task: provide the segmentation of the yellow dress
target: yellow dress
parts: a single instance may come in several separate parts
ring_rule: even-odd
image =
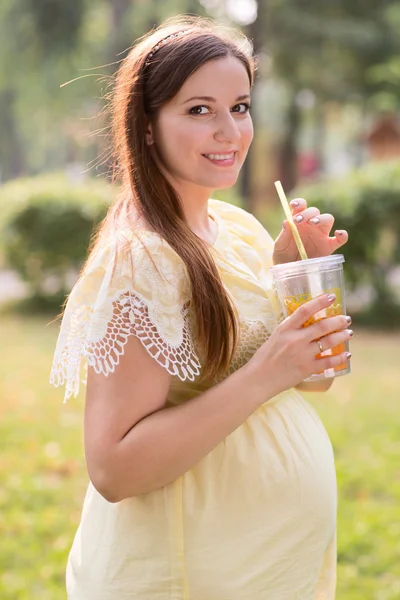
[[[171,484],[150,493],[110,504],[89,484],[78,529],[67,565],[67,587],[69,600],[332,600],[335,595],[336,554],[336,483],[333,452],[329,438],[316,413],[295,389],[290,389],[262,405],[248,419],[195,466]],[[53,385],[66,384],[65,399],[79,391],[81,359],[105,375],[115,370],[129,335],[137,335],[151,355],[173,375],[168,405],[184,402],[205,390],[198,382],[200,364],[190,326],[190,290],[184,266],[178,256],[157,234],[143,231],[139,240],[132,235],[128,251],[114,259],[115,241],[110,240],[92,261],[87,271],[73,289],[63,317],[50,380]],[[268,337],[279,321],[279,309],[268,270],[271,264],[273,240],[253,215],[229,204],[210,199],[209,211],[218,224],[218,238],[211,249],[225,286],[237,304],[242,337],[230,370],[239,369]]]

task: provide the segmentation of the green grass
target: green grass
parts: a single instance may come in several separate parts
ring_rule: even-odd
[[[27,318],[2,315],[2,343],[0,367],[0,595],[1,600],[60,600],[65,598],[64,573],[68,553],[78,523],[87,480],[84,463],[82,432],[83,394],[62,405],[63,392],[52,388],[47,381],[57,333],[57,325],[45,327],[46,321],[43,317]],[[329,393],[309,397],[324,421],[335,448],[339,487],[338,600],[394,600],[400,598],[400,442],[398,355],[398,336],[366,333],[357,330],[352,346],[352,375],[338,379]]]

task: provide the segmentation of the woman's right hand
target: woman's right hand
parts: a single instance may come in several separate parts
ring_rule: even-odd
[[[351,322],[351,318],[344,315],[323,318],[309,326],[304,327],[305,323],[318,312],[331,306],[335,300],[335,295],[322,295],[305,303],[279,325],[269,338],[257,351],[248,363],[258,383],[263,386],[272,387],[273,393],[271,397],[283,391],[299,384],[311,375],[345,363],[350,357],[350,353],[344,352],[337,356],[315,357],[321,352],[318,339],[324,351],[349,340],[353,332],[347,328]]]

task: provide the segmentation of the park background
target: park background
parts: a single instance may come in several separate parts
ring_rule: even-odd
[[[116,193],[109,180],[110,164],[107,143],[107,119],[102,114],[117,65],[135,39],[167,17],[183,13],[207,15],[223,23],[238,27],[251,38],[260,61],[251,109],[257,135],[236,188],[216,195],[252,211],[275,236],[283,216],[272,182],[279,178],[291,199],[300,195],[336,217],[336,226],[348,229],[351,238],[344,250],[349,311],[354,319],[352,375],[338,379],[330,392],[308,397],[320,415],[332,439],[336,457],[339,491],[338,563],[338,600],[395,600],[400,598],[400,421],[399,417],[400,283],[400,4],[396,1],[376,0],[323,2],[315,0],[2,0],[0,7],[0,307],[1,326],[0,397],[0,591],[1,600],[58,600],[64,598],[64,566],[79,520],[87,479],[84,462],[82,431],[83,394],[63,405],[63,390],[50,388],[48,378],[59,325],[53,322],[82,265],[93,229],[99,223]]]

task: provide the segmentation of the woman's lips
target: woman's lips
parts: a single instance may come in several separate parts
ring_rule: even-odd
[[[216,153],[204,154],[203,156],[212,163],[217,166],[227,167],[231,166],[235,163],[236,155],[236,150],[228,153]]]

